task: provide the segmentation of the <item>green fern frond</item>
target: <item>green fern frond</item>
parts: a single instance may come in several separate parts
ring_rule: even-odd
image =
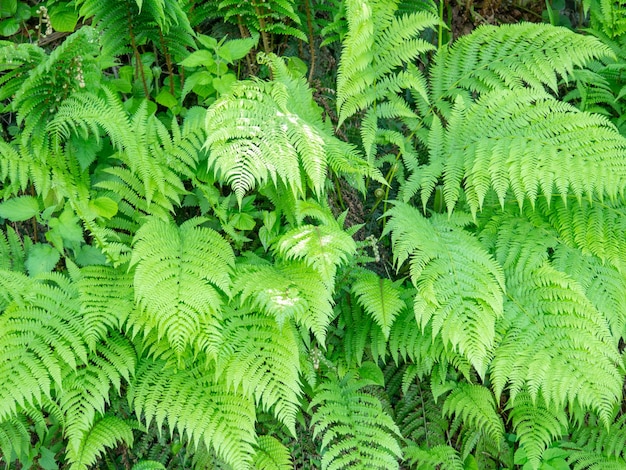
[[[131,274],[115,268],[102,266],[89,266],[81,269],[81,277],[78,281],[78,287],[81,305],[80,312],[85,325],[84,336],[88,346],[93,351],[97,342],[106,337],[108,331],[120,331],[134,307],[133,288],[133,279]]]
[[[549,200],[555,192],[565,199],[570,191],[580,201],[583,195],[616,198],[625,176],[624,156],[626,152],[626,141],[604,117],[581,112],[570,106],[552,98],[544,92],[527,89],[515,91],[499,90],[483,95],[475,102],[468,102],[458,96],[449,117],[447,128],[443,132],[437,121],[433,125],[429,152],[430,162],[425,169],[418,169],[412,178],[421,180],[418,184],[410,183],[410,189],[421,185],[423,203],[429,198],[437,179],[443,178],[443,194],[449,213],[453,210],[461,195],[461,187],[473,214],[482,208],[487,192],[494,189],[502,206],[511,190],[520,207],[528,199],[533,206],[540,192]],[[405,199],[412,196],[412,191],[404,194]]]
[[[346,4],[348,27],[348,32],[343,42],[343,50],[338,72],[337,87],[337,107],[339,115],[339,125],[360,110],[364,110],[376,102],[403,89],[411,88],[418,92],[427,100],[427,93],[423,76],[414,68],[403,72],[395,73],[398,68],[416,59],[419,55],[434,49],[433,45],[418,37],[423,31],[438,24],[438,18],[432,14],[421,11],[396,16],[397,1],[366,1],[348,0]]]
[[[607,456],[591,451],[583,451],[573,450],[568,460],[568,462],[573,470],[626,470],[626,460],[619,458]]]
[[[583,409],[591,409],[599,413],[604,422],[610,422],[614,405],[621,396],[622,373],[619,368],[620,358],[606,320],[585,295],[583,287],[565,273],[554,268],[548,261],[550,238],[543,227],[536,227],[520,218],[511,217],[500,221],[498,230],[502,237],[497,243],[496,255],[504,267],[507,278],[507,300],[504,310],[504,317],[497,323],[498,343],[491,366],[491,377],[496,396],[500,396],[506,384],[510,384],[511,399],[527,387],[528,392],[535,399],[540,392],[548,407],[560,408],[569,403],[576,403]],[[534,245],[532,240],[542,240]]]
[[[403,437],[427,448],[432,448],[436,446],[445,444],[447,440],[447,434],[450,422],[441,409],[442,403],[436,402],[429,388],[428,383],[420,381],[418,384],[412,383],[408,386],[398,402],[394,406],[395,413],[394,418],[400,429]],[[407,452],[406,457],[410,457]]]
[[[453,102],[458,94],[470,98],[469,92],[486,93],[492,91],[505,89],[521,91],[524,87],[530,87],[529,93],[543,91],[546,86],[556,94],[558,86],[558,77],[569,78],[575,68],[582,67],[593,59],[612,56],[610,49],[596,38],[581,35],[567,29],[546,24],[520,23],[500,26],[481,26],[468,35],[461,37],[450,46],[445,46],[439,49],[435,57],[429,80],[432,94],[432,101],[439,107],[445,107],[443,100],[451,99]]]
[[[300,369],[299,348],[297,342],[298,334],[290,321],[280,327],[272,317],[260,313],[229,309],[225,311],[222,326],[222,348],[218,354],[217,369],[229,386],[236,390],[242,390],[245,395],[254,399],[265,411],[273,408],[276,416],[289,430],[295,436],[296,417],[299,407],[299,397],[302,393],[299,378]]]
[[[135,268],[134,280],[135,298],[143,313],[141,326],[146,333],[155,327],[159,338],[165,336],[179,356],[191,342],[202,323],[220,315],[222,295],[230,292],[230,276],[234,263],[234,255],[231,247],[217,232],[201,226],[203,219],[191,219],[180,226],[152,217],[137,231],[130,264]]]
[[[540,468],[541,459],[544,452],[551,444],[568,432],[568,418],[564,410],[548,407],[540,394],[534,398],[526,391],[521,391],[506,405],[509,412],[509,418],[512,423],[514,432],[517,436],[520,448],[524,450],[526,456],[532,468]]]
[[[31,445],[30,424],[23,414],[18,414],[0,422],[0,452],[3,457],[5,465],[9,468],[11,461],[11,456],[14,455],[20,460],[26,460]]]
[[[268,435],[258,436],[253,464],[256,470],[289,470],[294,468],[289,450],[278,440],[274,437]]]
[[[461,419],[463,423],[471,428],[485,432],[496,442],[501,442],[504,438],[505,431],[504,424],[496,409],[496,402],[495,398],[490,390],[484,386],[465,383],[460,383],[446,398],[443,408],[443,412],[449,416],[455,415]]]
[[[68,441],[68,450],[72,455],[71,459],[80,461],[85,438],[96,423],[97,415],[105,415],[105,409],[111,390],[114,389],[121,394],[122,378],[128,382],[137,362],[136,354],[128,339],[118,334],[111,334],[106,340],[98,345],[96,350],[91,354],[85,367],[65,376],[62,385],[63,393],[59,394],[59,405],[64,415],[64,431]]]
[[[603,263],[596,257],[585,255],[579,250],[560,245],[555,250],[553,263],[556,268],[566,273],[582,286],[586,296],[597,310],[605,317],[610,327],[614,345],[618,345],[620,340],[626,337],[626,320],[623,314],[626,310],[626,300],[623,294],[626,290],[626,275],[614,267]]]
[[[302,261],[319,273],[322,279],[329,287],[334,285],[334,281],[337,268],[356,253],[356,243],[350,235],[343,230],[335,221],[334,223],[315,225],[307,224],[294,228],[283,235],[277,242],[275,246],[275,252],[286,260],[297,260]]]
[[[426,448],[412,444],[404,448],[405,455],[413,465],[417,465],[416,469],[423,470],[434,470],[438,468],[449,470],[462,470],[465,468],[457,450],[450,446],[446,445],[440,445],[429,448]]]
[[[44,397],[51,398],[52,387],[62,389],[63,377],[68,370],[74,370],[87,362],[87,349],[82,335],[83,325],[79,312],[78,292],[69,279],[59,274],[52,273],[37,280],[32,280],[21,274],[13,272],[0,271],[0,296],[11,299],[0,317],[0,329],[3,333],[0,337],[0,373],[5,379],[0,386],[0,421],[16,413],[17,406],[41,404]],[[19,290],[10,292],[18,286]]]
[[[537,205],[537,209],[556,230],[561,241],[568,246],[579,250],[584,254],[591,254],[621,270],[626,266],[626,209],[621,201],[596,201],[592,202],[584,200],[578,201],[566,200],[567,204],[561,200],[557,200],[549,207],[546,202],[540,201]]]
[[[388,338],[391,326],[395,318],[402,309],[406,307],[406,303],[401,298],[397,283],[395,283],[388,279],[380,278],[374,273],[370,271],[363,271],[358,274],[356,282],[352,286],[352,291],[356,296],[358,301],[362,306],[372,317],[381,329],[386,338]]]
[[[292,78],[283,61],[270,54],[263,59],[274,72],[275,80],[271,82],[256,80],[243,81],[234,85],[229,93],[224,95],[208,109],[206,121],[208,136],[205,146],[209,151],[209,166],[225,181],[232,186],[240,202],[246,192],[258,185],[262,186],[271,182],[276,186],[279,181],[292,191],[294,196],[305,195],[307,184],[318,197],[324,189],[328,162],[333,163],[336,168],[349,167],[351,161],[358,161],[359,157],[353,147],[336,139],[321,118],[321,109],[313,101],[312,94],[303,77]],[[362,165],[351,169],[352,174],[365,171]]]
[[[215,380],[215,371],[203,365],[187,369],[173,369],[163,361],[142,360],[137,369],[136,378],[131,382],[128,393],[128,398],[138,417],[143,416],[148,425],[154,419],[159,429],[166,422],[171,430],[176,429],[197,446],[201,440],[207,448],[214,449],[218,455],[235,468],[244,470],[250,467],[254,456],[255,430],[255,409],[253,400],[230,390],[227,384]]]
[[[132,447],[133,439],[132,427],[127,422],[116,416],[110,415],[106,415],[96,422],[83,439],[78,449],[68,448],[68,459],[72,462],[70,468],[73,470],[86,470],[97,462],[98,457],[103,453],[106,448],[115,447],[118,443],[122,442],[127,446]]]
[[[167,470],[165,466],[160,462],[155,461],[151,460],[142,460],[133,465],[132,470]]]
[[[493,351],[495,336],[495,322],[503,313],[504,276],[501,268],[484,249],[476,239],[462,229],[468,220],[458,215],[450,218],[435,214],[429,219],[424,218],[416,208],[398,202],[387,214],[390,218],[384,232],[391,233],[395,262],[398,267],[410,257],[410,267],[411,279],[417,290],[414,302],[415,316],[422,329],[431,324],[433,337],[441,336],[446,347],[450,347],[468,359],[482,377],[486,373],[487,362]]]
[[[31,243],[30,238],[24,236],[24,246],[20,240],[20,237],[12,227],[6,226],[5,231],[0,231],[0,270],[7,271],[11,271],[24,273],[25,269],[24,265],[26,254]],[[0,294],[0,298],[5,296]],[[2,308],[2,304],[0,302],[0,308]]]
[[[398,460],[402,455],[397,439],[401,433],[392,419],[384,410],[381,403],[375,396],[361,391],[369,382],[356,379],[349,373],[342,380],[332,379],[322,382],[316,390],[309,408],[314,410],[311,422],[314,437],[322,436],[321,446],[322,452],[322,470],[338,470],[343,468],[392,470],[399,468]]]
[[[60,104],[70,95],[84,88],[88,90],[96,88],[99,81],[100,71],[95,59],[100,52],[98,32],[90,27],[83,27],[65,39],[61,45],[55,48],[51,54],[35,68],[31,70],[12,100],[13,109],[17,112],[17,119],[19,124],[24,124],[24,128],[21,134],[21,142],[24,147],[33,148],[37,155],[48,145],[49,137],[45,131],[46,124],[58,109]],[[83,81],[78,79],[83,76]]]
[[[626,33],[626,12],[625,14],[626,2],[623,0],[583,0],[582,4],[586,14],[590,12],[590,17],[593,28],[600,31],[610,38],[615,38]]]

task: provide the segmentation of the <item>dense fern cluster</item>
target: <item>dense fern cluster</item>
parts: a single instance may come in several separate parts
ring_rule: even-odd
[[[433,3],[391,0],[206,2],[162,0],[76,3],[86,23],[49,50],[33,44],[0,43],[2,116],[10,125],[0,139],[0,396],[0,463],[70,468],[376,469],[624,468],[623,345],[626,340],[626,200],[626,142],[619,98],[620,41],[626,36],[619,2],[588,2],[594,36],[538,23],[483,27],[451,44],[432,45],[432,31],[441,25]],[[334,112],[311,86],[301,59],[276,55],[277,34],[290,46],[313,38],[313,30],[341,43]],[[236,26],[244,41],[225,43],[204,34],[221,21]],[[354,201],[361,197],[375,219],[355,222]],[[260,75],[243,78],[239,60]],[[186,67],[194,69],[193,85],[184,84]]]

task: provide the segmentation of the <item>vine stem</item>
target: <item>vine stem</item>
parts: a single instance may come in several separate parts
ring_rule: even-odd
[[[309,85],[311,83],[314,75],[316,57],[314,43],[315,38],[313,34],[312,15],[309,0],[304,0],[305,13],[306,13],[307,26],[309,37],[310,68],[308,78]]]

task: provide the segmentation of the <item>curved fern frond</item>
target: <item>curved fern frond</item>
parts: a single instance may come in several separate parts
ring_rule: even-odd
[[[257,449],[254,458],[253,466],[257,470],[289,470],[294,468],[289,450],[276,438],[268,435],[258,436],[256,447]]]
[[[20,460],[26,460],[31,446],[30,424],[23,414],[18,414],[0,422],[0,451],[3,456],[4,462],[8,467],[11,462],[11,456],[14,455]]]
[[[565,272],[581,285],[584,290],[586,296],[597,310],[605,317],[610,327],[614,345],[618,345],[620,340],[626,337],[626,319],[623,314],[626,310],[626,300],[623,294],[626,290],[626,274],[612,266],[604,264],[596,257],[582,254],[580,250],[560,245],[555,249],[553,265],[561,271]]]
[[[504,276],[501,268],[484,249],[476,239],[462,229],[469,222],[460,216],[449,218],[435,214],[429,219],[424,218],[416,208],[398,202],[387,214],[390,218],[384,232],[391,233],[395,262],[398,267],[410,257],[410,267],[411,279],[417,290],[414,302],[414,308],[416,319],[423,329],[431,323],[433,337],[440,335],[446,347],[451,347],[469,360],[481,376],[485,374],[487,362],[493,352],[496,319],[502,316],[503,306]]]
[[[135,308],[133,294],[133,278],[130,273],[126,273],[119,269],[102,266],[89,266],[81,269],[81,277],[78,281],[78,287],[81,305],[80,312],[85,325],[84,336],[88,346],[93,351],[97,342],[106,337],[109,330],[120,331],[131,311]]]
[[[438,19],[435,15],[422,11],[395,16],[398,5],[396,1],[386,1],[370,0],[366,1],[348,0],[346,4],[348,25],[348,32],[343,42],[343,47],[337,82],[337,107],[339,114],[339,125],[357,112],[367,108],[377,101],[397,93],[402,89],[413,89],[428,101],[425,81],[422,74],[415,67],[396,73],[398,68],[415,60],[419,55],[434,49],[432,45],[419,37],[421,32],[438,24]]]
[[[186,369],[173,369],[163,361],[142,360],[138,367],[136,377],[131,383],[128,393],[128,398],[138,417],[143,417],[148,425],[154,420],[159,428],[166,422],[171,430],[176,429],[197,446],[201,440],[206,447],[215,450],[218,456],[237,469],[249,469],[254,456],[255,430],[255,409],[253,400],[231,391],[225,382],[215,380],[215,371],[210,367],[203,366]]]
[[[286,262],[273,265],[268,264],[250,265],[239,265],[233,277],[233,293],[240,293],[243,304],[254,310],[259,310],[274,317],[280,328],[290,318],[312,330],[322,342],[329,322],[333,314],[332,307],[332,296],[319,274],[302,262]]]
[[[311,422],[314,437],[322,436],[321,447],[322,453],[322,470],[337,470],[345,468],[390,470],[399,468],[398,461],[402,454],[397,439],[400,435],[399,429],[392,419],[384,410],[378,398],[362,391],[369,382],[353,378],[352,374],[347,374],[342,380],[332,379],[322,382],[316,390],[309,408],[314,410]]]
[[[439,467],[448,470],[463,470],[465,468],[457,450],[450,446],[446,445],[440,445],[429,448],[422,447],[412,444],[405,448],[404,451],[406,456],[413,465],[418,464],[417,469],[431,470]]]
[[[547,407],[541,394],[533,398],[527,391],[521,391],[506,405],[509,412],[509,418],[513,425],[513,430],[517,436],[520,448],[524,450],[525,454],[533,468],[539,468],[544,451],[555,441],[567,433],[568,427],[568,417],[563,409]]]
[[[402,309],[406,307],[406,304],[400,295],[397,284],[388,279],[380,278],[374,273],[370,271],[363,271],[358,273],[357,280],[352,286],[352,291],[356,296],[358,301],[379,326],[387,339],[395,318]]]
[[[437,123],[432,127],[428,167],[417,170],[410,180],[410,188],[421,187],[423,203],[429,198],[435,183],[440,177],[443,181],[443,196],[450,213],[461,196],[461,188],[465,189],[465,196],[473,214],[481,209],[487,192],[494,189],[502,206],[511,191],[521,207],[527,198],[533,206],[540,192],[549,200],[555,192],[565,199],[570,191],[580,201],[584,194],[589,197],[607,195],[612,199],[617,197],[626,177],[624,158],[626,154],[626,138],[620,135],[606,118],[579,111],[569,105],[553,99],[543,91],[523,90],[499,90],[483,95],[475,102],[468,102],[458,96],[449,117],[448,125],[444,132]],[[404,194],[405,200],[412,195],[410,191]]]
[[[228,309],[225,313],[222,325],[222,348],[218,354],[217,369],[227,384],[237,390],[241,389],[244,395],[252,398],[266,410],[273,408],[276,416],[290,431],[295,436],[296,415],[298,411],[301,388],[299,381],[300,366],[299,349],[297,342],[298,334],[290,321],[280,327],[273,318],[260,313]]]
[[[92,427],[97,426],[96,417],[105,414],[105,408],[112,388],[121,394],[122,378],[128,382],[137,362],[136,354],[130,342],[124,337],[118,334],[112,334],[103,342],[98,345],[96,351],[91,353],[86,366],[66,376],[63,381],[63,392],[58,399],[60,408],[64,415],[64,429],[68,442],[68,449],[70,456],[70,460],[77,462],[82,460],[81,454],[85,453],[85,440],[93,431]]]
[[[324,188],[328,163],[335,162],[335,167],[349,166],[351,160],[359,161],[358,155],[352,146],[335,138],[321,117],[321,109],[313,101],[312,94],[303,77],[293,78],[282,61],[269,54],[265,60],[275,73],[275,81],[248,80],[235,84],[228,94],[224,95],[208,109],[206,121],[208,136],[205,146],[209,151],[209,166],[225,181],[232,186],[240,202],[246,192],[258,185],[262,186],[270,182],[276,187],[278,180],[293,192],[294,196],[305,195],[307,184],[318,197]],[[374,172],[361,166],[351,170],[364,175]]]
[[[521,91],[524,87],[529,87],[531,93],[544,90],[545,85],[556,94],[558,86],[558,77],[569,78],[576,67],[581,67],[592,60],[613,55],[610,49],[600,41],[595,38],[578,34],[565,28],[557,27],[548,24],[521,23],[497,26],[481,26],[468,35],[461,37],[450,46],[445,46],[439,49],[435,57],[429,80],[432,93],[432,101],[439,107],[446,107],[442,100],[451,99],[453,102],[458,94],[470,98],[470,92],[485,93],[504,89]]]
[[[496,256],[501,259],[507,275],[507,300],[504,310],[504,317],[497,323],[498,343],[491,366],[491,380],[498,397],[508,382],[511,399],[525,389],[535,399],[540,392],[549,408],[562,408],[568,403],[596,411],[605,423],[610,422],[614,406],[621,397],[622,373],[619,368],[620,359],[607,322],[585,295],[583,287],[566,274],[556,269],[549,261],[550,241],[543,226],[535,227],[521,217],[510,216],[498,222],[498,232],[503,238],[497,243]],[[542,243],[532,243],[538,239]]]
[[[329,287],[334,285],[335,274],[338,266],[345,262],[356,253],[356,243],[351,236],[347,233],[336,223],[315,225],[309,224],[297,227],[284,234],[276,243],[275,250],[280,256],[287,260],[300,260],[318,272],[323,280]]]
[[[70,468],[73,470],[86,470],[97,462],[98,457],[108,448],[115,447],[118,443],[122,442],[131,447],[133,443],[133,435],[132,428],[127,422],[116,416],[110,415],[105,415],[102,419],[98,420],[84,437],[78,449],[69,448],[68,453],[68,457],[72,464]]]
[[[201,323],[221,315],[222,293],[230,293],[230,273],[234,264],[234,255],[231,247],[217,232],[200,226],[202,219],[191,219],[180,226],[152,217],[138,230],[134,243],[131,265],[135,267],[134,281],[135,299],[142,310],[141,325],[137,324],[135,328],[142,327],[146,333],[155,327],[159,338],[165,336],[178,355],[193,341]]]
[[[490,390],[484,386],[465,383],[460,383],[446,398],[443,407],[443,412],[449,416],[454,414],[462,420],[464,424],[473,429],[485,431],[493,441],[500,442],[504,439],[505,431],[504,424],[500,416],[496,410],[496,402],[495,398]]]
[[[12,298],[0,316],[0,369],[0,376],[5,377],[0,387],[0,421],[15,414],[18,406],[41,404],[44,397],[51,398],[53,388],[62,389],[63,378],[67,371],[75,370],[87,362],[87,349],[82,335],[83,325],[79,312],[78,292],[69,279],[59,274],[52,273],[38,280],[33,280],[14,272],[0,271],[0,296]],[[19,291],[7,292],[7,289],[15,289],[17,285],[21,286]]]

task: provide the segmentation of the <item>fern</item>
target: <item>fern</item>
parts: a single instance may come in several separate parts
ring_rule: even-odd
[[[0,450],[3,456],[4,461],[7,466],[11,463],[11,459],[14,454],[19,460],[27,455],[30,447],[30,425],[24,414],[18,414],[13,417],[0,422]]]
[[[104,416],[102,419],[98,420],[85,436],[80,446],[80,450],[76,452],[71,449],[68,456],[73,463],[71,468],[78,470],[85,470],[97,463],[97,459],[105,448],[109,447],[113,447],[122,442],[128,446],[132,446],[133,440],[133,435],[131,426],[123,420],[115,416]]]
[[[326,179],[327,165],[337,172],[350,174],[375,176],[375,172],[362,161],[352,146],[331,136],[321,118],[321,109],[313,103],[311,91],[307,86],[304,78],[291,76],[282,60],[270,55],[265,59],[274,73],[274,82],[265,82],[254,80],[239,82],[209,108],[206,119],[208,138],[205,145],[209,152],[209,165],[220,179],[231,185],[240,202],[247,191],[271,182],[275,186],[280,182],[296,196],[306,195],[307,186],[318,196],[322,193]]]
[[[258,470],[288,470],[293,468],[293,466],[290,454],[287,448],[279,441],[274,437],[267,435],[263,436],[259,436],[257,440],[257,449],[254,458],[254,468]]]
[[[363,307],[373,318],[376,323],[381,329],[386,338],[389,336],[390,329],[397,314],[406,306],[405,302],[401,299],[397,284],[392,283],[389,279],[381,279],[373,273],[369,271],[365,271],[359,275],[358,279],[352,286],[352,291],[356,296],[358,301]]]
[[[227,384],[237,390],[241,389],[244,395],[252,398],[266,410],[274,407],[276,417],[295,435],[296,416],[298,411],[301,388],[299,381],[300,365],[296,331],[290,321],[280,327],[274,319],[263,314],[239,310],[228,312],[222,325],[222,348],[218,354],[218,370]]]
[[[534,398],[525,390],[516,395],[514,400],[508,403],[507,407],[510,411],[509,417],[511,421],[521,449],[523,449],[528,460],[533,468],[539,468],[542,454],[552,443],[566,434],[568,427],[568,418],[564,410],[547,407],[541,395]]]
[[[139,417],[144,417],[148,426],[153,419],[160,428],[166,421],[170,428],[186,434],[187,438],[197,446],[201,440],[206,447],[214,449],[220,457],[236,468],[250,468],[254,454],[255,431],[254,427],[255,419],[254,401],[231,391],[226,383],[214,380],[215,370],[202,366],[185,369],[174,369],[168,366],[166,362],[144,359],[139,363],[135,379],[131,384],[128,394],[129,401]]]
[[[614,405],[621,395],[621,373],[618,368],[619,356],[610,335],[607,321],[590,302],[581,286],[565,273],[558,271],[549,262],[544,227],[536,228],[527,222],[511,216],[498,220],[498,229],[503,239],[497,243],[496,258],[503,264],[507,278],[507,299],[504,316],[497,327],[499,337],[491,366],[491,375],[496,395],[500,395],[508,382],[512,399],[527,386],[531,397],[536,398],[540,392],[548,407],[560,408],[567,404],[579,404],[582,408],[595,410],[606,424],[610,420]]]
[[[367,382],[357,379],[351,374],[347,374],[342,380],[330,379],[320,384],[310,405],[314,412],[311,422],[314,437],[322,435],[321,447],[323,451],[322,462],[322,470],[328,470],[344,468],[366,469],[392,469],[399,468],[397,460],[402,454],[395,436],[399,436],[399,430],[389,415],[384,412],[378,399],[362,391]]]
[[[446,398],[443,408],[443,412],[449,416],[455,414],[461,418],[466,426],[477,430],[481,430],[485,432],[496,442],[501,442],[504,438],[505,429],[501,418],[498,414],[496,408],[496,401],[491,391],[487,388],[479,385],[465,384],[459,384]]]
[[[458,214],[449,219],[437,216],[426,219],[415,208],[399,203],[386,214],[391,217],[386,227],[386,232],[391,232],[395,262],[398,267],[410,257],[410,268],[411,278],[417,290],[414,303],[415,316],[422,329],[431,324],[433,338],[440,335],[445,345],[457,351],[471,363],[481,376],[485,375],[487,363],[493,351],[495,336],[495,322],[503,314],[504,277],[500,267],[476,241],[461,229],[468,221]]]
[[[142,225],[136,236],[131,263],[135,268],[134,281],[135,299],[143,314],[135,328],[142,327],[146,333],[155,328],[159,338],[165,336],[177,354],[181,355],[187,346],[194,341],[194,334],[204,322],[220,317],[222,295],[230,293],[230,275],[234,262],[234,255],[230,246],[217,232],[200,226],[202,219],[192,219],[179,226],[157,219],[151,219]]]
[[[438,467],[453,470],[461,470],[465,468],[456,450],[450,446],[446,445],[441,445],[427,449],[414,445],[410,445],[405,451],[407,457],[412,464],[417,464],[417,469],[424,470],[430,470]]]

